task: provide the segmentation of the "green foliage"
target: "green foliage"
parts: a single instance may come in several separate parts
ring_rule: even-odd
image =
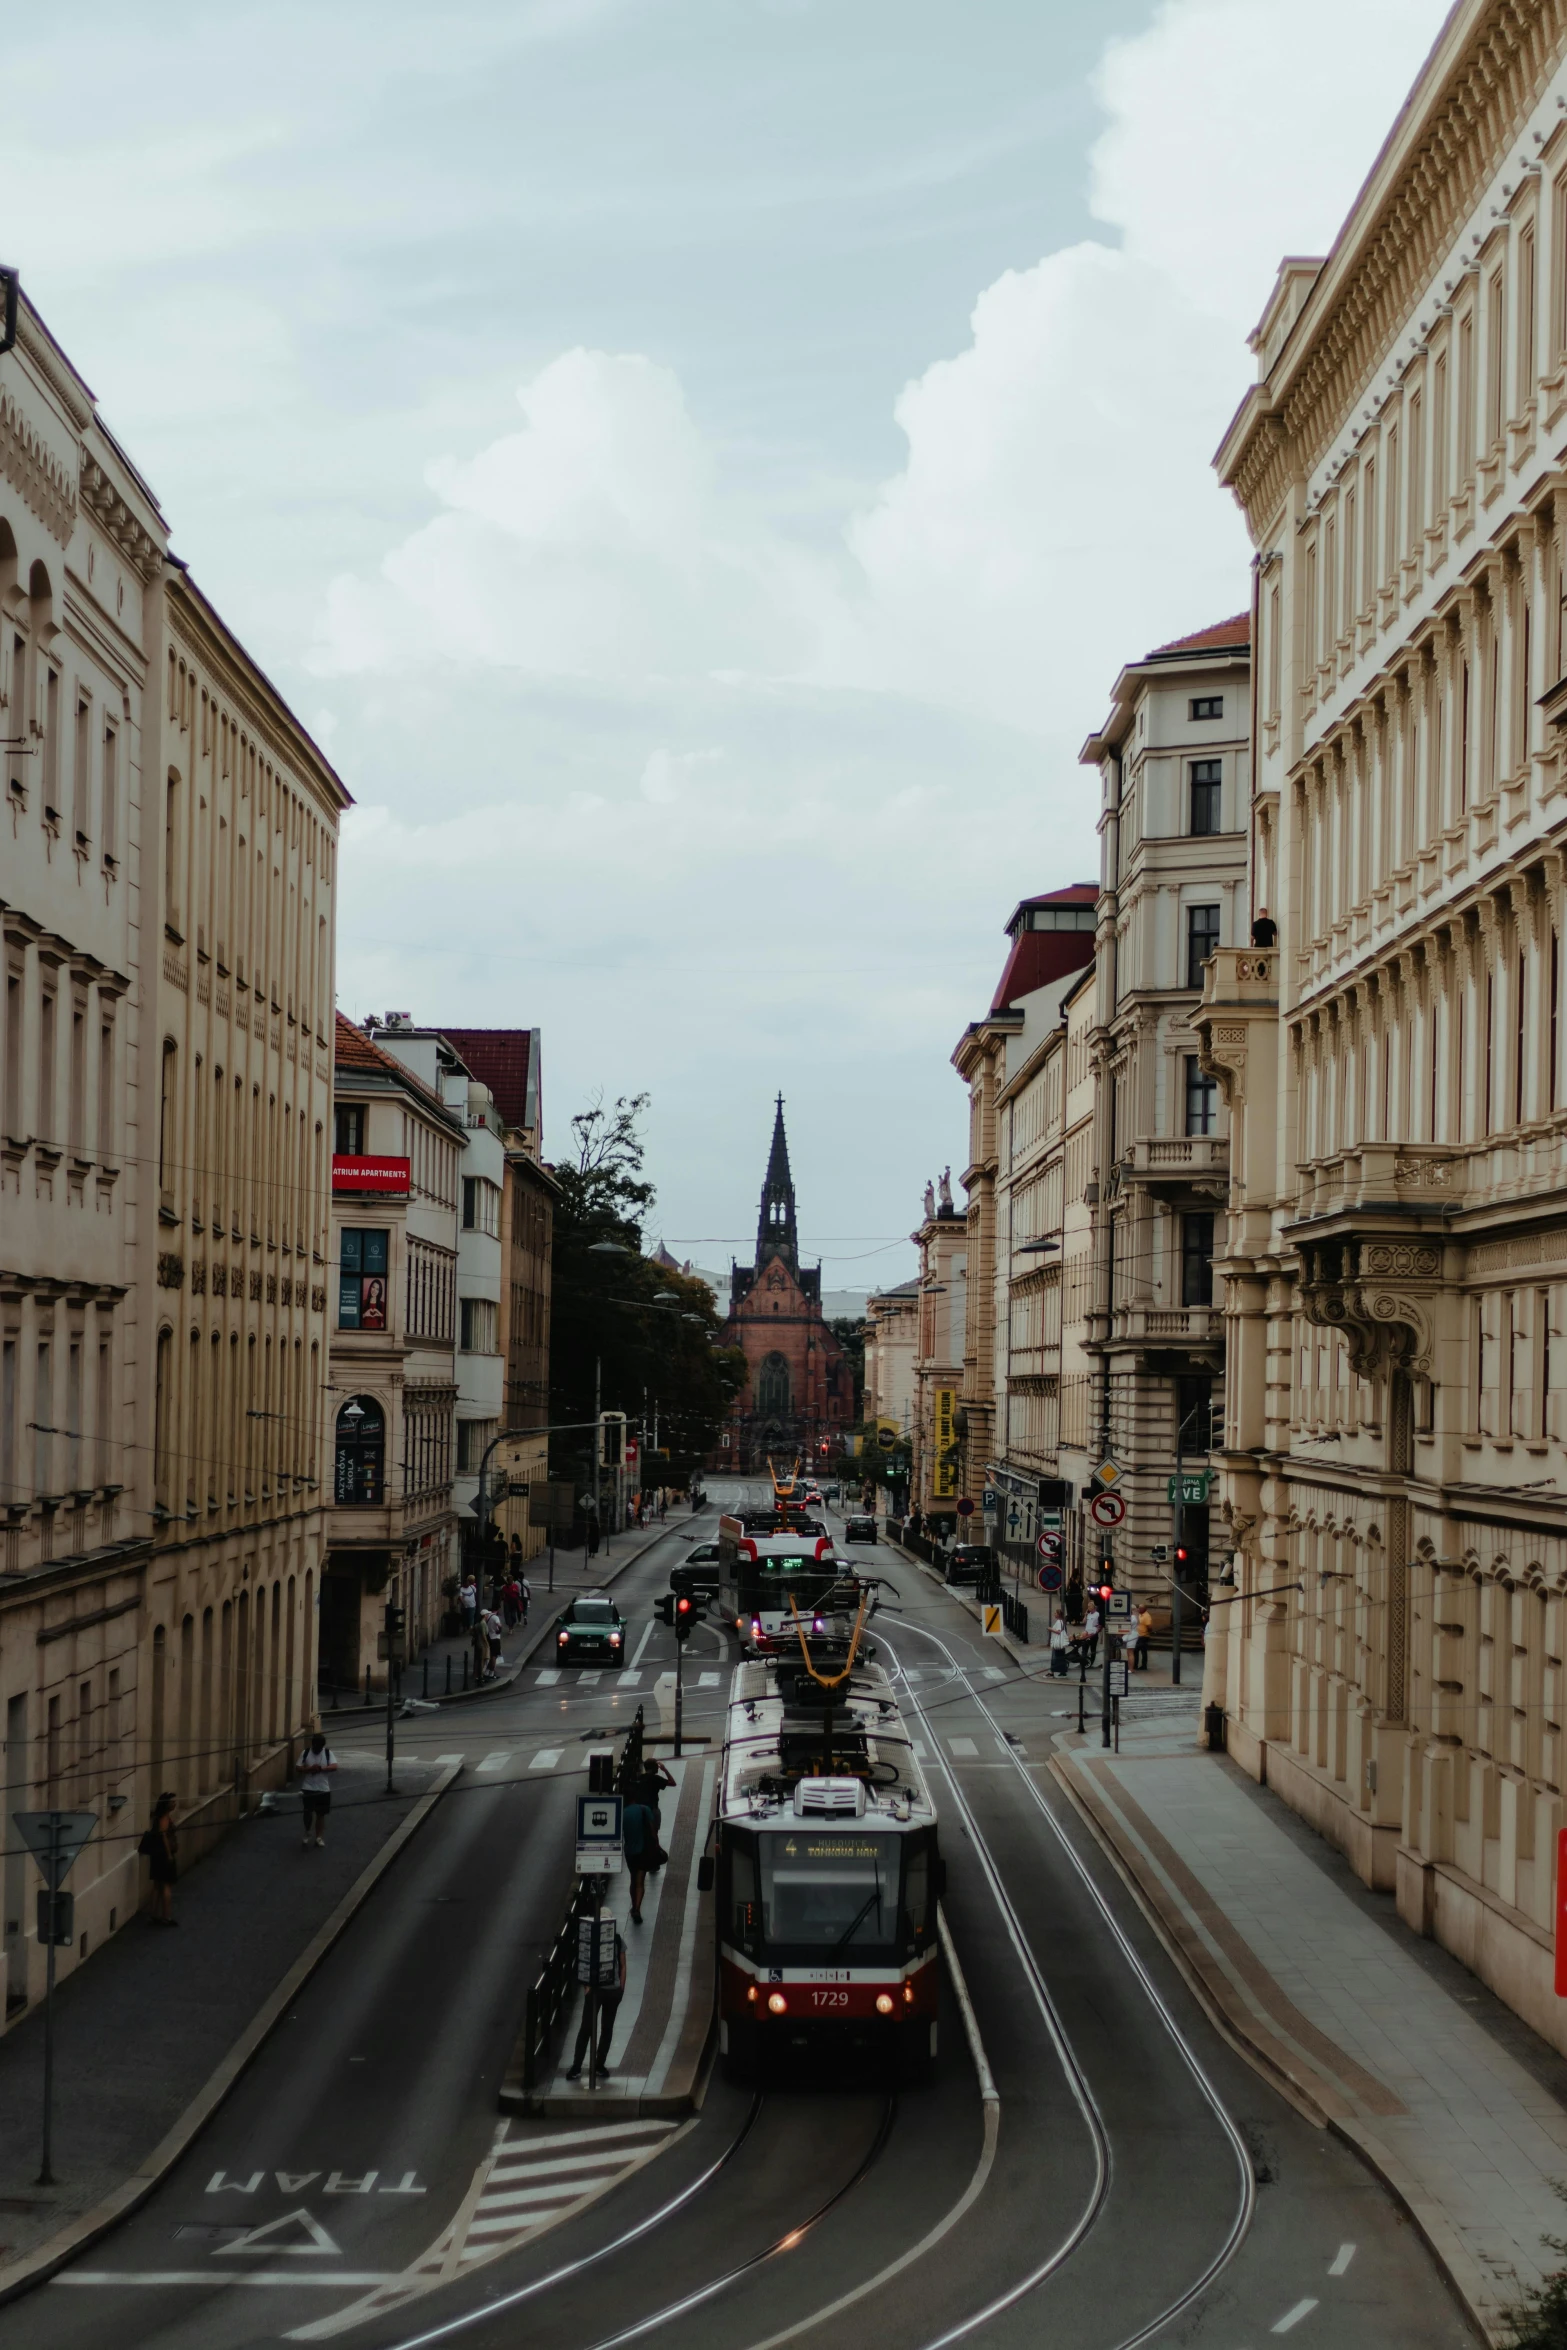
[[[828,1325],[843,1351],[851,1370],[853,1382],[853,1412],[857,1421],[863,1409],[864,1395],[864,1354],[865,1342],[864,1323],[850,1316],[831,1319]]]
[[[562,1190],[555,1214],[552,1268],[550,1389],[552,1423],[592,1423],[596,1361],[599,1367],[602,1409],[624,1411],[635,1425],[658,1408],[660,1441],[671,1453],[662,1481],[680,1484],[709,1451],[746,1374],[743,1356],[714,1344],[723,1323],[704,1284],[651,1263],[642,1255],[643,1226],[656,1193],[646,1177],[640,1124],[648,1096],[619,1097],[610,1109],[599,1099],[572,1120],[575,1160],[554,1170]],[[551,1440],[554,1473],[580,1477],[593,1456],[590,1426]],[[650,1463],[643,1482],[660,1481]]]
[[[1510,2350],[1567,2350],[1567,2268],[1549,2272],[1539,2287],[1504,2312],[1504,2322],[1510,2329]],[[1567,2259],[1567,2239],[1547,2234],[1543,2240],[1549,2250]],[[1567,2185],[1555,2180],[1552,2184],[1558,2196],[1567,2201]]]

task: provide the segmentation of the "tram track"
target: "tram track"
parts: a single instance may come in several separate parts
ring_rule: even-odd
[[[1104,2350],[1139,2350],[1187,2312],[1217,2280],[1243,2243],[1255,2209],[1255,2179],[1249,2147],[1214,2083],[1083,1860],[992,1713],[970,1675],[940,1634],[923,1625],[909,1624],[899,1630],[932,1642],[990,1730],[1096,1911],[1123,1960],[1198,2089],[1235,2156],[1240,2188],[1234,2216],[1222,2243],[1193,2280],[1151,2318]],[[994,1856],[948,1761],[939,1736],[892,1640],[884,1632],[880,1639],[897,1668],[912,1713],[923,1723],[934,1759],[967,1832],[1027,1982],[1048,2018],[1048,2026],[1078,2098],[1092,2111],[1103,2158],[1097,2188],[1065,2239],[1023,2278],[964,2319],[920,2343],[917,2350],[946,2350],[1005,2312],[1060,2271],[1084,2245],[1107,2205],[1114,2158],[1108,2128],[1050,1997],[1026,1929],[1002,1883]]]

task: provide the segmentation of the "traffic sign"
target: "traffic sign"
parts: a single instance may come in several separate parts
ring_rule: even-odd
[[[999,1509],[999,1498],[997,1493],[994,1489],[986,1488],[983,1494],[981,1507],[985,1514],[994,1514]]]
[[[1003,1610],[1000,1603],[982,1602],[982,1630],[986,1636],[1002,1637],[1004,1628]]]
[[[1063,1537],[1059,1528],[1046,1528],[1036,1539],[1036,1548],[1040,1557],[1047,1562],[1060,1561]]]
[[[1172,1505],[1178,1502],[1187,1506],[1196,1506],[1208,1502],[1212,1472],[1204,1470],[1196,1472],[1184,1472],[1179,1479],[1173,1476],[1167,1480],[1167,1499]]]
[[[1061,1590],[1064,1575],[1060,1566],[1053,1563],[1046,1563],[1041,1565],[1037,1571],[1037,1582],[1040,1589],[1048,1594]]]
[[[1113,1459],[1106,1457],[1092,1473],[1095,1479],[1105,1488],[1111,1488],[1119,1482],[1123,1473],[1118,1464]]]
[[[956,1502],[956,1512],[961,1517],[966,1518],[974,1514],[975,1505],[971,1498],[963,1497]]]
[[[580,1875],[607,1875],[619,1872],[623,1855],[622,1798],[617,1795],[590,1794],[577,1796],[577,1830],[575,1871]]]
[[[58,1890],[98,1822],[94,1811],[57,1811],[15,1812],[12,1819],[52,1890]]]
[[[1093,1496],[1089,1503],[1089,1515],[1095,1525],[1103,1530],[1109,1530],[1119,1526],[1125,1519],[1126,1505],[1122,1496],[1115,1492],[1105,1491]]]

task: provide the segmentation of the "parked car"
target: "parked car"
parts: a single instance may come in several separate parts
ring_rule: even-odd
[[[877,1540],[877,1522],[874,1516],[856,1515],[847,1519],[843,1538],[846,1543],[876,1544]]]
[[[556,1663],[581,1661],[621,1668],[626,1656],[625,1622],[613,1600],[603,1593],[584,1593],[573,1600],[556,1621]]]
[[[944,1563],[945,1580],[949,1584],[987,1582],[997,1570],[997,1560],[994,1548],[986,1544],[956,1544],[946,1553]]]

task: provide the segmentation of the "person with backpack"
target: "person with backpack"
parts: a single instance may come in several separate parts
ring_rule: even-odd
[[[314,1842],[318,1849],[324,1846],[324,1832],[331,1799],[331,1778],[339,1766],[322,1730],[317,1729],[298,1759],[302,1795],[303,1829],[302,1845],[307,1848]]]
[[[139,1853],[148,1860],[154,1892],[151,1923],[171,1927],[180,1922],[172,1916],[172,1890],[177,1877],[177,1830],[175,1824],[176,1794],[165,1790],[157,1797],[149,1827],[140,1840]]]

